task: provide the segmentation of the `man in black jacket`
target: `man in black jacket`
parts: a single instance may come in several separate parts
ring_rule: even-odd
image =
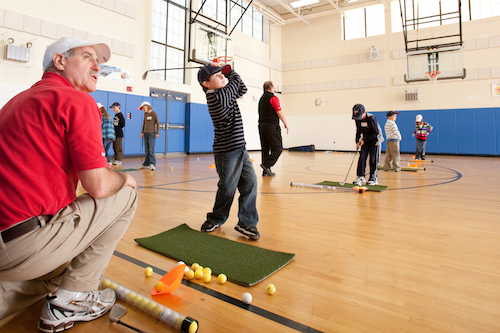
[[[283,148],[281,132],[279,121],[281,119],[288,133],[288,126],[280,105],[279,100],[274,94],[275,90],[272,81],[266,81],[263,86],[264,92],[259,102],[259,129],[262,151],[262,164],[260,165],[263,169],[263,176],[272,176],[276,175],[269,169],[274,166],[282,152]]]

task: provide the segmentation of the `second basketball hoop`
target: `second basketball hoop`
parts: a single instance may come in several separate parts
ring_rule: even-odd
[[[437,82],[438,78],[441,73],[440,71],[429,71],[424,74],[428,77],[428,78],[430,82],[435,83]]]

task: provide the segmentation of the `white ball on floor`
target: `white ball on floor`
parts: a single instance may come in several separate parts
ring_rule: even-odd
[[[250,293],[246,292],[245,292],[242,297],[242,301],[246,304],[250,304],[252,301],[252,295]]]

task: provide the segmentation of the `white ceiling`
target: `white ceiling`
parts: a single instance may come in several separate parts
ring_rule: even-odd
[[[306,6],[299,8],[292,8],[290,4],[293,0],[253,0],[252,4],[255,8],[259,9],[261,13],[275,23],[284,24],[301,21],[308,25],[312,24],[308,21],[315,17],[343,13],[344,11],[379,4],[384,4],[388,9],[392,0],[321,0],[317,4]]]

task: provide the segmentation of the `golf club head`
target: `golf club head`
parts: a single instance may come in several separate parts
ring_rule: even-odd
[[[115,304],[112,308],[109,315],[109,319],[114,322],[118,322],[121,317],[127,312],[127,309],[123,306],[120,304]]]
[[[147,76],[149,71],[147,71],[143,74],[142,79],[142,80],[146,80]]]

